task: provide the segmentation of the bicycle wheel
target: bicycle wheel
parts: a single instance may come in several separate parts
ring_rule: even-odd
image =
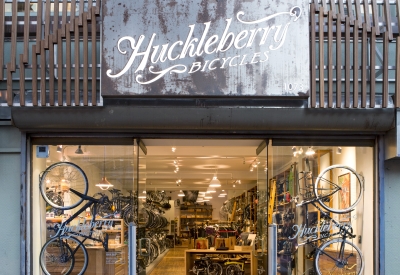
[[[42,249],[40,253],[40,265],[43,271],[46,275],[57,274],[67,275],[72,273],[79,275],[84,274],[87,267],[88,261],[88,255],[86,249],[82,243],[74,237],[66,236],[62,236],[53,238],[46,242]]]
[[[319,275],[332,274],[353,274],[357,275],[362,274],[364,266],[362,254],[359,248],[345,239],[337,238],[324,243],[321,247],[317,249],[315,256],[315,269]]]
[[[207,267],[207,271],[209,275],[221,275],[223,271],[223,270],[222,266],[218,263],[215,263],[215,262],[211,264]]]
[[[316,179],[314,186],[314,193],[320,205],[328,211],[339,214],[347,213],[354,209],[361,199],[363,192],[363,182],[359,174],[353,169],[344,165],[332,165],[323,170]]]
[[[237,265],[231,265],[233,264],[229,265],[228,266],[226,269],[226,275],[239,275],[241,274],[241,270],[239,266]]]
[[[86,176],[82,169],[73,163],[67,162],[60,162],[52,165],[47,168],[40,179],[39,187],[41,195],[48,204],[56,208],[63,209],[71,209],[80,204],[83,200],[83,198],[72,192],[71,189],[86,195],[88,190],[88,181]],[[51,192],[47,192],[50,190],[56,192],[63,192],[63,200],[59,201],[58,200],[54,201],[52,199]]]

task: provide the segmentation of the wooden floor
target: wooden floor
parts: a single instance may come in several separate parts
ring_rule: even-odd
[[[160,262],[153,270],[150,274],[146,274],[149,275],[165,275],[169,274],[178,275],[184,275],[186,274],[185,269],[185,250],[189,249],[186,247],[174,247],[176,248],[171,248],[165,256]]]

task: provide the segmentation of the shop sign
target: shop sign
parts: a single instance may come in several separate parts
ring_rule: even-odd
[[[350,222],[348,223],[344,223],[336,224],[332,222],[326,222],[319,226],[308,227],[304,224],[299,225],[295,224],[292,228],[295,234],[291,237],[288,238],[290,239],[299,238],[303,238],[307,240],[308,241],[313,241],[313,240],[318,238],[318,233],[320,234],[319,238],[328,238],[331,234],[330,230],[339,230],[340,228],[341,227],[350,228],[352,227]]]
[[[97,228],[105,227],[108,228],[112,226],[113,221],[109,220],[107,220],[95,221],[95,222],[84,219],[84,221],[82,224],[74,225],[61,224],[57,231],[56,236],[67,236],[64,238],[68,239],[71,236],[79,237],[82,236],[87,236],[91,233],[90,232]]]
[[[295,96],[309,94],[309,30],[308,1],[293,0],[269,1],[246,0],[242,1],[213,0],[207,1],[193,0],[142,1],[120,0],[104,0],[102,4],[102,47],[101,92],[103,96],[198,96]]]

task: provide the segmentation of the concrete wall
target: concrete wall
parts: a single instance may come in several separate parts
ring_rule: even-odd
[[[399,254],[400,236],[399,228],[400,222],[400,179],[400,159],[386,160],[384,167],[385,167],[383,195],[383,212],[381,218],[383,220],[384,230],[380,233],[384,235],[383,240],[381,257],[384,256],[384,274],[398,274],[399,272],[400,252]]]
[[[21,159],[20,155],[21,147],[21,135],[19,130],[3,122],[0,125],[0,207],[0,219],[1,223],[0,230],[0,274],[20,274],[20,199],[20,176]]]

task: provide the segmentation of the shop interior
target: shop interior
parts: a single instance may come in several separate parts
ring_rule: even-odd
[[[343,268],[333,270],[330,274],[358,274],[357,269],[363,268],[363,274],[369,274],[373,264],[373,251],[366,249],[373,244],[373,230],[371,218],[373,211],[373,147],[287,145],[274,147],[273,142],[257,139],[241,140],[203,139],[145,139],[140,141],[134,140],[131,145],[33,145],[32,150],[32,221],[33,253],[35,274],[47,274],[42,270],[64,270],[71,269],[69,274],[79,274],[82,264],[87,264],[85,274],[128,274],[129,222],[137,224],[137,246],[139,274],[151,274],[168,252],[176,248],[184,248],[184,262],[180,263],[183,274],[267,274],[268,250],[275,251],[278,274],[317,274],[315,263],[318,257],[315,247],[320,247],[331,238],[321,238],[339,232],[339,228],[323,226],[331,219],[350,226],[354,236],[343,250],[351,251],[356,245],[363,260],[362,268],[356,256],[347,272],[343,273]],[[314,204],[298,205],[310,198],[314,179],[326,168],[338,164],[352,168],[360,177],[355,177],[341,168],[326,173],[330,180],[349,181],[347,200],[350,206],[356,202],[356,206],[349,212],[338,214]],[[86,176],[87,190],[79,189],[83,184],[74,185],[78,191],[101,202],[84,207],[88,199],[76,200],[76,194],[67,191],[74,186],[67,181],[78,181],[75,175],[68,179],[58,163],[72,163],[81,169]],[[70,254],[75,254],[74,248],[81,241],[86,249],[77,249],[73,266],[67,260],[60,264],[60,257],[51,256],[52,252],[61,247],[48,242],[57,233],[74,236],[63,241],[71,243],[76,237],[75,246],[71,244]],[[271,224],[276,224],[276,247],[271,248],[268,230]],[[343,203],[344,197],[332,195],[328,207],[337,208]],[[59,205],[76,205],[70,209],[60,209],[44,200],[43,196]],[[84,209],[62,228],[57,227],[80,210]],[[319,239],[312,244],[300,245],[311,236]],[[329,244],[325,249],[335,251],[335,244]],[[312,173],[313,178],[308,179],[304,171]],[[84,234],[92,234],[93,239],[86,239]],[[104,247],[104,241],[107,237],[108,252]],[[326,264],[322,263],[319,270],[324,270]],[[93,214],[97,224],[92,223]],[[359,178],[363,184],[357,185]],[[323,262],[323,254],[318,259]]]

